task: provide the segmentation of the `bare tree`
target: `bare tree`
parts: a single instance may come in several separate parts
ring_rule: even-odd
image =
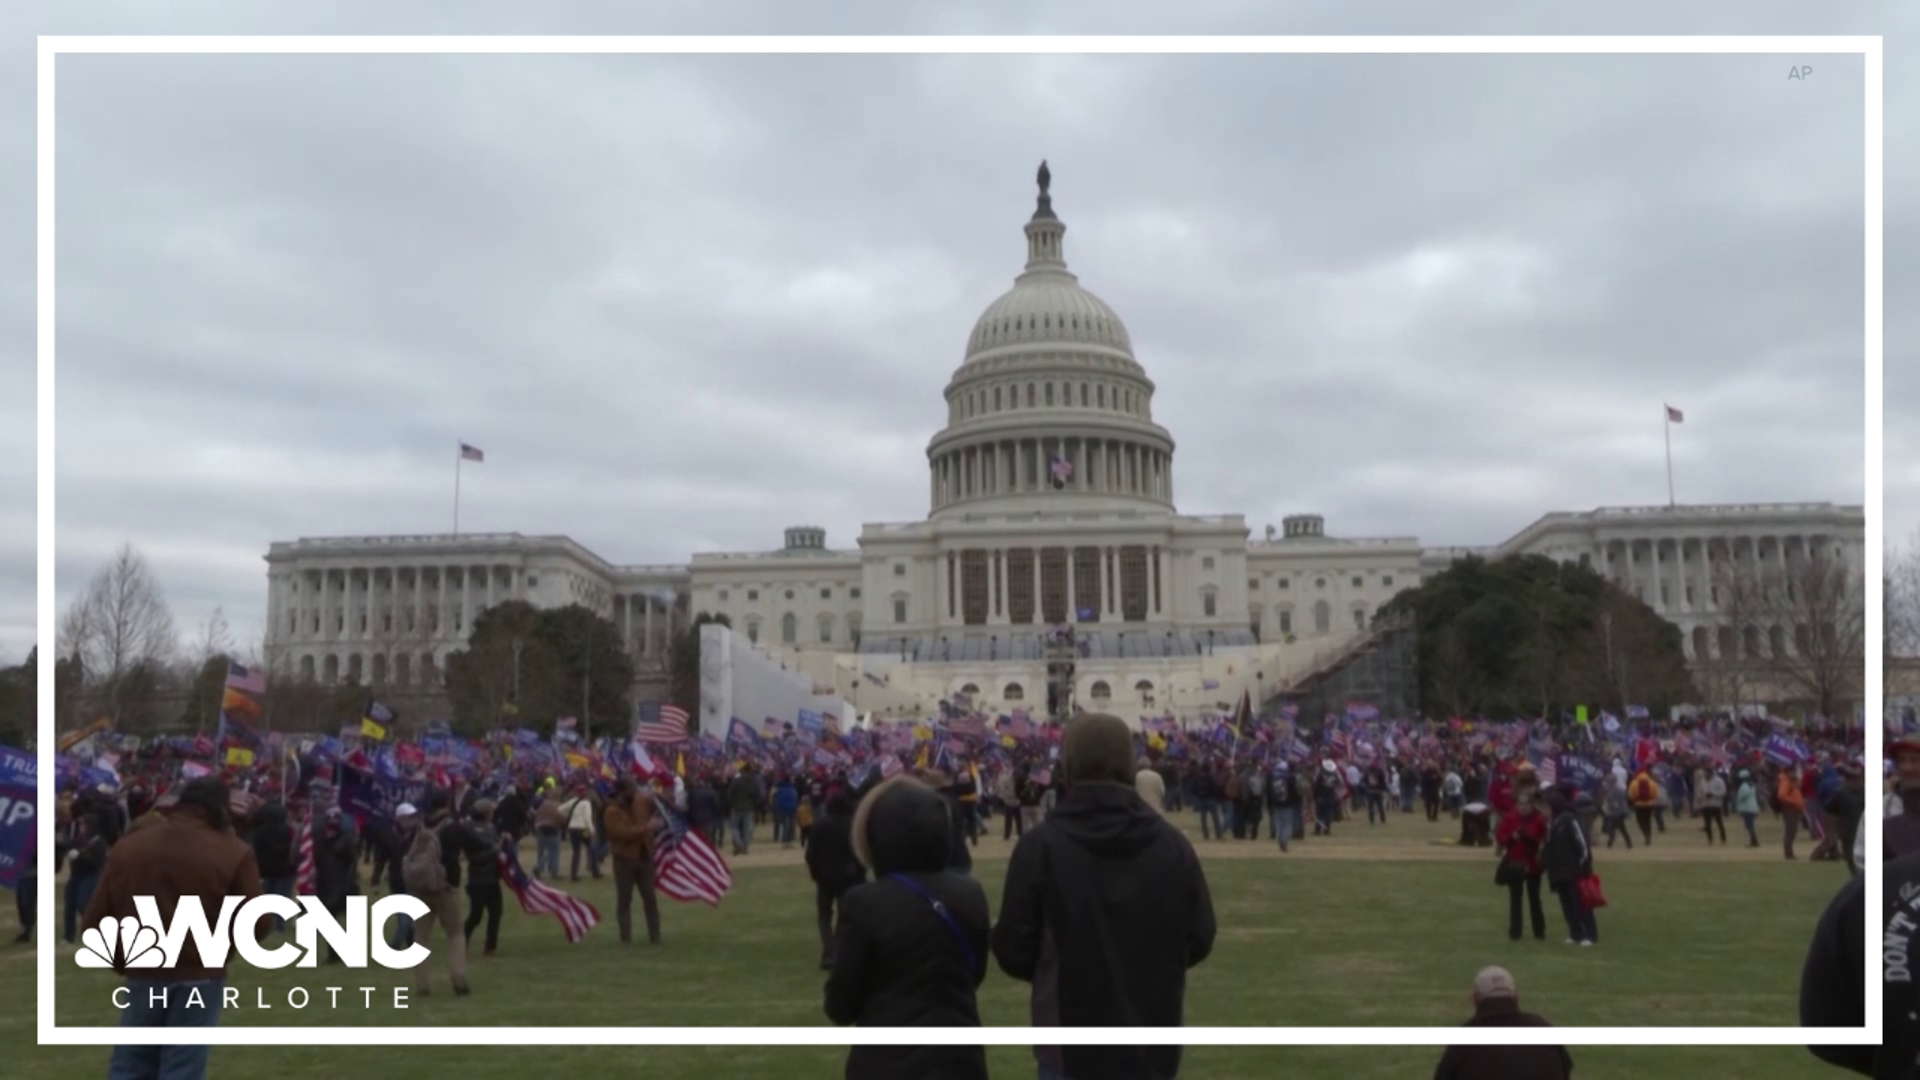
[[[230,628],[222,607],[216,606],[211,613],[208,620],[199,627],[190,659],[196,671],[214,658],[223,656],[232,659],[236,652]]]
[[[1823,716],[1834,717],[1863,691],[1865,668],[1865,621],[1864,582],[1833,545],[1816,546],[1783,562],[1731,562],[1726,587],[1730,602],[1726,608],[1742,658],[1756,671],[1769,676],[1778,690],[1811,702]]]
[[[104,698],[109,716],[118,722],[126,706],[125,696],[137,673],[163,670],[178,650],[175,623],[162,591],[144,558],[129,544],[123,544],[108,564],[99,571],[62,620],[60,647],[81,659],[85,675]]]
[[[1887,670],[1892,671],[1894,658],[1920,658],[1920,531],[1916,531],[1904,545],[1888,545],[1885,554],[1883,617],[1883,658]]]

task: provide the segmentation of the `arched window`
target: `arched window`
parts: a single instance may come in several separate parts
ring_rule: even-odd
[[[1002,402],[1002,387],[996,386],[993,391],[994,395],[994,403],[993,407],[996,412],[1000,411],[1003,407]]]
[[[757,619],[752,619],[747,622],[746,631],[750,644],[757,644],[760,631],[760,621]]]
[[[833,644],[833,625],[834,621],[831,616],[823,616],[819,621],[819,643],[824,644]]]
[[[1775,624],[1769,628],[1769,648],[1770,656],[1777,659],[1787,657],[1786,633],[1782,626]]]
[[[1085,407],[1091,404],[1090,384],[1083,382],[1080,386],[1081,407]]]
[[[1736,634],[1731,626],[1722,626],[1717,629],[1718,645],[1718,656],[1723,659],[1733,659],[1737,657]]]
[[[790,612],[783,615],[781,626],[782,643],[788,645],[795,644],[797,636],[797,617]]]
[[[979,695],[979,688],[977,684],[970,682],[963,685],[960,690],[960,693],[970,696]]]
[[[1149,679],[1142,679],[1137,681],[1134,687],[1135,691],[1143,695],[1152,693],[1154,689],[1154,684]]]
[[[307,655],[300,658],[300,677],[304,680],[310,681],[315,679],[315,658],[311,655]]]
[[[1111,697],[1111,687],[1105,680],[1094,681],[1090,688],[1090,697],[1097,702],[1108,702]]]
[[[1096,402],[1098,407],[1102,409],[1106,409],[1106,388],[1104,383],[1096,387]]]
[[[1026,403],[1029,408],[1034,407],[1036,403],[1036,384],[1030,382],[1027,384]]]
[[[1760,632],[1757,626],[1749,625],[1742,630],[1742,637],[1743,657],[1751,659],[1761,657]]]
[[[1330,606],[1325,600],[1316,602],[1314,609],[1315,629],[1316,634],[1327,634],[1330,630]]]
[[[1022,685],[1016,682],[1007,684],[1002,693],[1003,700],[1010,702],[1024,701],[1024,690]]]
[[[1051,407],[1054,403],[1054,384],[1049,383],[1044,385],[1044,405]]]
[[[1710,637],[1707,628],[1703,626],[1697,626],[1692,630],[1693,659],[1700,661],[1710,659]]]
[[[1216,595],[1213,591],[1208,591],[1203,594],[1203,612],[1206,617],[1215,617],[1217,613],[1217,604]]]

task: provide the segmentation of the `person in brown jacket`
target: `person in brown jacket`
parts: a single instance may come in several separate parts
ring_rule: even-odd
[[[160,916],[170,924],[182,899],[196,896],[211,919],[230,895],[248,901],[259,895],[261,885],[254,851],[231,830],[228,788],[222,779],[208,777],[189,782],[165,822],[127,833],[114,847],[83,918],[90,937],[103,919],[137,917],[134,897],[152,896]],[[211,1027],[217,1024],[223,996],[225,965],[207,965],[189,934],[173,966],[139,969],[139,977],[125,977],[128,1005],[120,1012],[121,1027]],[[204,1077],[211,1047],[186,1045],[146,1046],[115,1046],[109,1072],[115,1076]],[[269,923],[262,919],[254,929],[256,935]],[[103,935],[110,950],[115,935]]]
[[[631,907],[633,891],[637,885],[640,894],[650,943],[657,945],[660,940],[660,919],[653,877],[652,857],[655,840],[655,811],[652,794],[641,790],[630,776],[618,782],[604,812],[605,829],[614,870],[617,918],[622,944],[631,944]]]
[[[1436,1068],[1433,1080],[1570,1080],[1574,1062],[1564,1047],[1547,1045],[1515,1046],[1449,1046]],[[1476,977],[1471,995],[1475,1012],[1465,1027],[1552,1027],[1543,1017],[1521,1011],[1516,985],[1510,973],[1499,967],[1486,967]]]

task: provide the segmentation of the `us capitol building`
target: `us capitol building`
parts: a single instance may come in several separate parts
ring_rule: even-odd
[[[272,543],[268,561],[268,662],[284,674],[429,692],[479,611],[511,599],[545,607],[581,603],[618,625],[635,660],[641,696],[663,691],[669,640],[700,612],[723,614],[760,652],[861,710],[915,713],[962,689],[995,708],[1042,705],[1047,632],[1069,623],[1079,642],[1071,682],[1075,701],[1096,707],[1186,710],[1286,688],[1365,647],[1373,614],[1392,597],[1465,555],[1538,554],[1594,566],[1681,627],[1690,659],[1735,655],[1744,641],[1717,621],[1709,565],[1723,559],[1783,560],[1834,544],[1859,568],[1864,548],[1863,507],[1820,503],[1611,508],[1547,514],[1505,542],[1488,548],[1424,548],[1415,537],[1345,538],[1328,534],[1319,515],[1293,515],[1254,539],[1242,515],[1185,516],[1176,510],[1175,438],[1154,420],[1155,384],[1137,359],[1122,319],[1071,274],[1043,163],[1036,209],[1025,226],[1026,262],[1011,288],[987,307],[969,333],[964,359],[945,387],[949,421],[927,444],[929,514],[923,521],[866,524],[854,549],[833,549],[819,527],[790,527],[778,551],[694,554],[687,565],[616,565],[564,535],[484,534],[318,538]]]

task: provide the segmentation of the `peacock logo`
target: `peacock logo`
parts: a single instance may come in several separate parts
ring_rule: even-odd
[[[166,962],[159,933],[136,917],[130,916],[117,919],[108,915],[95,927],[86,929],[81,935],[76,961],[80,967],[95,969],[147,969],[163,967]]]

